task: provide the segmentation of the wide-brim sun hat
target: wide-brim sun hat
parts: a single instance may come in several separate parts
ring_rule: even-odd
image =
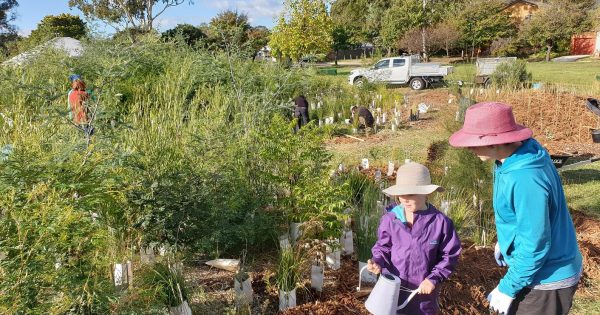
[[[410,194],[425,195],[431,194],[436,191],[443,192],[444,190],[441,186],[432,184],[429,170],[424,165],[414,162],[410,162],[403,165],[398,169],[396,177],[396,184],[384,190],[383,193],[389,196],[412,195]]]
[[[512,143],[530,139],[533,133],[531,129],[516,123],[512,109],[509,105],[498,102],[482,102],[474,105],[468,108],[465,114],[465,119],[463,127],[452,135],[449,140],[450,145],[454,147],[477,147]]]

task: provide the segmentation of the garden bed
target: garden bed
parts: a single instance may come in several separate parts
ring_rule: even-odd
[[[456,272],[443,284],[440,302],[441,314],[481,314],[487,311],[486,295],[497,285],[506,269],[496,266],[492,248],[483,248],[464,241],[461,257]],[[288,315],[313,314],[369,314],[364,307],[365,297],[359,297],[355,294],[358,283],[357,261],[345,256],[342,261],[342,268],[336,271],[326,270],[323,294],[307,289],[298,290],[298,306],[282,313]],[[577,292],[579,296],[590,296],[599,289],[594,286],[600,279],[600,221],[575,211],[573,215],[580,246],[584,259],[584,276]],[[205,297],[213,297],[204,301],[196,300],[194,307],[197,311],[221,311],[232,305],[233,293],[233,273],[211,269],[207,266],[197,266],[192,274],[196,275],[190,281],[193,287],[201,290]],[[252,308],[254,313],[265,314],[277,313],[278,296],[276,291],[265,279],[271,276],[267,261],[256,272],[252,272],[252,284],[255,295],[255,300]],[[306,280],[306,288],[311,286]]]

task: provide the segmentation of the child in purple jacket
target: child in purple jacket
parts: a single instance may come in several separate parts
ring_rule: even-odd
[[[402,287],[419,292],[405,308],[401,309],[397,314],[435,314],[439,311],[438,300],[440,294],[441,282],[448,278],[456,266],[461,250],[460,241],[451,220],[432,205],[427,202],[427,196],[436,191],[443,191],[442,187],[431,184],[430,173],[426,167],[418,163],[410,162],[398,168],[396,184],[384,190],[385,194],[396,197],[400,204],[392,206],[389,212],[382,217],[378,230],[378,239],[372,250],[373,258],[369,260],[367,269],[373,273],[378,274],[383,271],[399,277],[402,283]],[[400,301],[404,301],[408,297],[409,292],[400,291]]]

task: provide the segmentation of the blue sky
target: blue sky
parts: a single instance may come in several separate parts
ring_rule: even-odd
[[[187,23],[195,25],[209,22],[211,18],[221,11],[228,9],[236,9],[247,14],[252,25],[263,25],[271,28],[274,24],[274,18],[280,12],[283,0],[193,0],[194,5],[183,4],[177,7],[170,8],[158,18],[156,24],[160,30],[169,29],[180,23]],[[54,15],[62,13],[68,13],[83,16],[78,10],[68,8],[68,0],[18,0],[20,6],[16,8],[17,19],[14,23],[18,28],[20,34],[27,35],[34,29],[42,18],[47,15]],[[112,28],[101,25],[97,25],[96,30],[103,32],[113,32]]]

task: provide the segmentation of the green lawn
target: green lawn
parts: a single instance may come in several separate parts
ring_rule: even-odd
[[[563,178],[565,192],[569,207],[600,218],[600,161],[574,169],[567,170],[561,173],[561,177]]]
[[[532,62],[528,63],[528,69],[532,74],[532,81],[549,83],[572,86],[589,87],[595,90],[600,90],[600,82],[596,78],[600,73],[600,60],[596,59],[585,59],[581,61],[564,63],[562,62]],[[461,80],[467,82],[472,82],[476,72],[474,63],[467,64],[459,63],[453,65],[455,69],[454,73],[447,77],[447,80],[452,81]],[[347,77],[352,69],[359,67],[358,65],[351,66],[347,65],[341,65],[337,67],[332,66],[321,69],[337,69],[337,77]]]
[[[528,63],[528,69],[532,74],[532,82],[542,82],[558,84],[573,85],[600,85],[600,81],[596,81],[596,76],[600,74],[600,60],[587,59],[582,61],[566,63],[546,62],[532,62]],[[462,80],[468,82],[472,81],[475,74],[475,64],[456,64],[454,73],[447,78],[450,80]]]

